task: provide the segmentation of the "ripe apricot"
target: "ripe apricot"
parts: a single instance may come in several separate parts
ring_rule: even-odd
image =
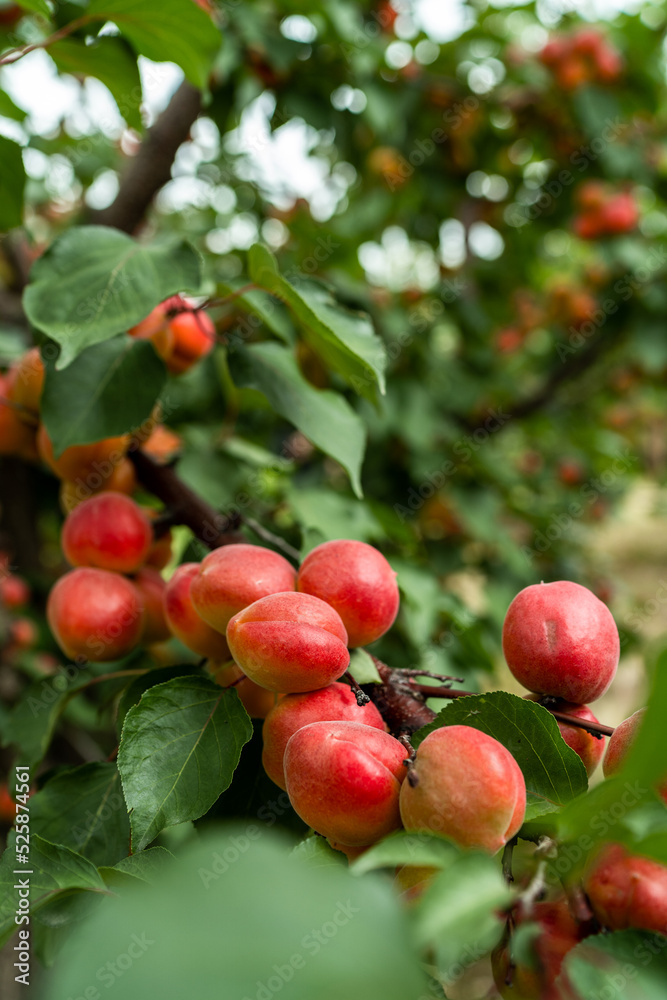
[[[129,579],[112,571],[87,567],[81,567],[72,570],[59,579],[50,592],[47,603],[47,619],[55,638],[63,652],[72,658],[82,657],[93,662],[100,662],[118,659],[131,651],[139,642],[143,626],[143,605],[138,591]]]
[[[66,518],[61,537],[63,552],[72,566],[92,566],[131,574],[143,565],[152,541],[152,531],[150,522],[144,511],[130,498],[121,493],[103,492],[79,504]]]
[[[187,647],[201,656],[217,660],[226,661],[231,658],[228,646],[223,635],[210,627],[198,614],[193,605],[190,592],[192,581],[199,571],[199,563],[183,563],[175,572],[167,584],[164,595],[164,604],[166,619],[172,633]]]

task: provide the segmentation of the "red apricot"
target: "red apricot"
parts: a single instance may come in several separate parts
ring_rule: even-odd
[[[297,589],[327,602],[338,612],[346,628],[350,647],[362,646],[373,642],[386,632],[394,622],[399,609],[399,594],[395,573],[383,555],[375,548],[363,542],[351,540],[334,540],[319,545],[308,554],[301,565],[297,579]]]
[[[607,844],[597,857],[585,879],[584,887],[595,915],[602,925],[611,930],[623,930],[629,928],[650,930],[663,934],[667,932],[667,867],[641,856],[631,854],[620,844]]]
[[[152,541],[152,531],[150,522],[144,511],[130,498],[121,493],[103,492],[78,505],[65,520],[61,538],[63,551],[70,564],[77,566],[94,566],[126,573],[133,573],[144,563]]]
[[[323,721],[351,721],[384,730],[384,722],[377,708],[372,702],[359,707],[355,696],[348,684],[336,682],[324,688],[304,693],[287,695],[267,716],[263,728],[263,751],[262,760],[266,773],[279,787],[286,789],[283,762],[285,749],[291,736],[306,724]]]
[[[400,806],[403,823],[407,830],[430,830],[450,838],[464,847],[476,847],[494,853],[516,834],[523,822],[526,805],[526,789],[522,772],[514,758],[500,742],[473,727],[456,725],[435,730],[426,737],[418,748],[414,766],[415,783],[405,782],[401,791]]]
[[[142,642],[148,644],[165,641],[172,635],[166,620],[164,606],[164,593],[166,589],[166,584],[161,575],[156,569],[144,566],[136,574],[132,579],[141,596],[144,607],[144,626],[142,636]]]
[[[116,572],[95,568],[83,567],[72,570],[59,579],[50,592],[47,603],[47,616],[50,627],[62,651],[72,658],[83,657],[94,662],[99,662],[118,659],[131,651],[139,642],[143,626],[143,606],[139,593],[130,580]]]
[[[234,660],[249,677],[261,686],[274,691],[290,693],[316,690],[327,685],[342,676],[349,664],[346,630],[338,613],[330,606],[316,597],[304,593],[287,592],[269,595],[257,601],[234,616],[227,627],[227,639]]]
[[[11,574],[4,577],[0,577],[0,602],[4,604],[7,608],[14,609],[19,608],[27,604],[30,599],[30,589],[27,583],[20,577]]]
[[[167,584],[164,594],[164,605],[167,622],[173,634],[186,646],[201,656],[213,659],[226,661],[231,658],[228,646],[223,635],[210,627],[197,613],[192,602],[190,591],[192,581],[199,571],[199,563],[183,563],[175,572]]]
[[[271,594],[295,590],[296,571],[284,557],[269,549],[256,545],[241,543],[215,549],[203,559],[198,574],[192,581],[191,595],[194,606],[200,616],[212,627],[223,633],[234,615],[256,601]]]
[[[562,737],[566,744],[581,758],[588,776],[594,772],[603,757],[605,749],[605,738],[596,736],[578,727],[570,726],[563,722],[556,720]],[[596,723],[599,721],[587,705],[579,705],[560,700],[554,704],[550,704],[550,708],[583,720]],[[539,701],[540,695],[531,694],[526,696],[527,700]]]
[[[356,847],[368,845],[400,827],[399,793],[406,771],[404,766],[405,750],[399,741],[379,729],[348,721],[324,721],[310,724],[298,730],[288,741],[284,761],[286,787],[293,807],[299,816],[319,833],[342,845]]]
[[[509,667],[516,679],[531,691],[560,698],[580,705],[593,701],[606,691],[614,677],[620,654],[620,641],[614,620],[608,608],[587,588],[569,581],[527,586],[517,595],[509,606],[503,628],[503,650]]]
[[[185,372],[195,363],[210,352],[214,347],[216,334],[215,327],[209,316],[201,310],[181,312],[170,320],[170,328],[174,338],[174,348],[167,361],[167,365],[170,371],[177,374]]]
[[[636,737],[646,712],[646,708],[642,708],[619,724],[610,738],[603,762],[603,772],[606,778],[616,773],[621,768],[623,761]]]

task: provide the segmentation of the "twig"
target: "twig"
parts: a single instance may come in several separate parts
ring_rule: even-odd
[[[254,519],[245,514],[242,518],[243,523],[256,535],[283,552],[294,562],[299,565],[301,557],[299,552],[292,546],[279,536],[264,527]]]
[[[40,42],[33,43],[12,49],[0,58],[0,66],[13,64],[31,52],[36,50],[45,48],[68,36],[80,28],[95,20],[100,20],[100,17],[96,17],[89,15],[85,15],[70,22]]]
[[[364,692],[359,684],[349,671],[346,671],[342,676],[349,684],[356,697],[358,707],[362,707],[371,701],[369,695]]]

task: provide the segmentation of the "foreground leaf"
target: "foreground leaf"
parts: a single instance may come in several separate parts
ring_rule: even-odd
[[[235,690],[225,690],[203,677],[180,677],[149,689],[126,715],[118,756],[118,764],[131,823],[133,852],[142,850],[166,827],[203,816],[230,783],[244,744],[251,738],[253,728]]]
[[[95,972],[113,956],[126,952],[131,931],[145,932],[146,949],[122,976],[122,1000],[147,1000],[159,982],[164,1000],[186,997],[208,1000],[278,995],[286,1000],[340,1000],[345,997],[367,1000],[415,1000],[426,995],[426,984],[412,942],[407,918],[386,880],[370,876],[356,880],[341,864],[312,867],[298,857],[289,857],[289,842],[269,830],[252,839],[245,824],[203,837],[166,867],[155,887],[140,886],[108,901],[78,932],[47,983],[43,1000],[58,1000],[85,995],[85,985],[95,982]],[[299,905],[289,905],[297,892]]]
[[[119,112],[129,126],[139,131],[143,130],[140,109],[142,99],[142,88],[138,65],[131,49],[122,38],[104,36],[96,39],[95,43],[91,45],[72,39],[65,39],[50,46],[49,54],[61,72],[79,76],[92,76],[98,79],[108,88],[117,104]]]
[[[26,314],[33,325],[59,343],[62,349],[57,368],[65,368],[87,347],[109,339],[135,325],[168,296],[183,291],[197,291],[200,281],[200,260],[194,249],[184,241],[176,244],[141,245],[122,232],[102,226],[80,226],[64,232],[34,264],[23,299]]]
[[[567,954],[557,983],[565,988],[569,987],[568,996],[572,996],[573,1000],[612,996],[621,997],[625,1000],[664,1000],[667,977],[667,942],[663,936],[645,931],[627,930],[587,938]]]
[[[363,422],[341,395],[332,391],[315,389],[303,377],[290,350],[275,343],[266,342],[236,351],[229,359],[231,373],[237,385],[258,390],[266,397],[274,410],[295,425],[312,443],[338,461],[348,472],[356,496],[362,496],[360,473],[365,447],[366,432]]]
[[[442,710],[431,724],[419,730],[411,739],[415,748],[431,732],[444,726],[459,725],[471,726],[495,738],[511,752],[523,772],[527,790],[526,820],[530,820],[554,810],[587,790],[586,772],[580,758],[563,740],[554,717],[542,706],[505,692],[498,691],[487,694],[459,698]]]
[[[6,231],[22,224],[23,216],[23,201],[26,176],[23,163],[21,146],[6,137],[0,135],[0,231]]]
[[[129,432],[140,426],[150,415],[167,378],[165,365],[148,341],[119,336],[86,349],[63,371],[58,371],[53,361],[48,361],[41,405],[41,415],[57,457],[69,446],[89,443]]]

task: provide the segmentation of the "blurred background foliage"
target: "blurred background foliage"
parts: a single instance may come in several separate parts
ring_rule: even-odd
[[[213,7],[223,40],[204,107],[137,237],[152,241],[178,232],[202,251],[210,290],[244,281],[247,249],[259,240],[275,251],[283,274],[323,279],[346,306],[369,312],[388,353],[387,392],[373,405],[340,380],[301,339],[294,348],[302,373],[313,386],[343,392],[369,429],[361,499],[355,498],[344,470],[273,412],[257,391],[235,387],[230,373],[237,345],[271,337],[265,326],[250,322],[238,300],[211,312],[227,344],[166,389],[165,422],[183,438],[179,474],[223,512],[240,507],[303,550],[328,537],[356,537],[380,546],[398,571],[404,600],[397,627],[373,650],[394,666],[417,666],[463,677],[470,689],[512,685],[499,665],[501,623],[516,591],[538,580],[573,579],[590,587],[613,607],[627,656],[603,721],[616,723],[641,699],[642,674],[636,652],[664,632],[665,476],[667,260],[664,4],[469,3],[246,2]],[[122,58],[119,44],[111,75],[39,51],[1,72],[0,132],[21,141],[27,175],[25,222],[32,258],[73,223],[89,222],[114,200],[123,171],[139,147],[137,102],[119,111],[95,73],[117,94],[137,93],[136,60]],[[46,471],[2,462],[3,546],[33,586],[39,651],[12,652],[12,664],[35,676],[42,653],[55,653],[39,610],[48,588],[61,570],[57,483]],[[181,78],[176,66],[140,59],[145,127],[152,123]],[[0,320],[0,363],[7,366],[29,343],[29,333],[7,313]],[[8,293],[20,283],[15,241],[0,242],[0,282]],[[6,16],[4,28],[15,45],[34,40],[35,19]],[[200,557],[204,550],[181,532],[180,551]],[[83,728],[100,720],[79,706]],[[62,23],[72,19],[72,4],[57,8]]]

